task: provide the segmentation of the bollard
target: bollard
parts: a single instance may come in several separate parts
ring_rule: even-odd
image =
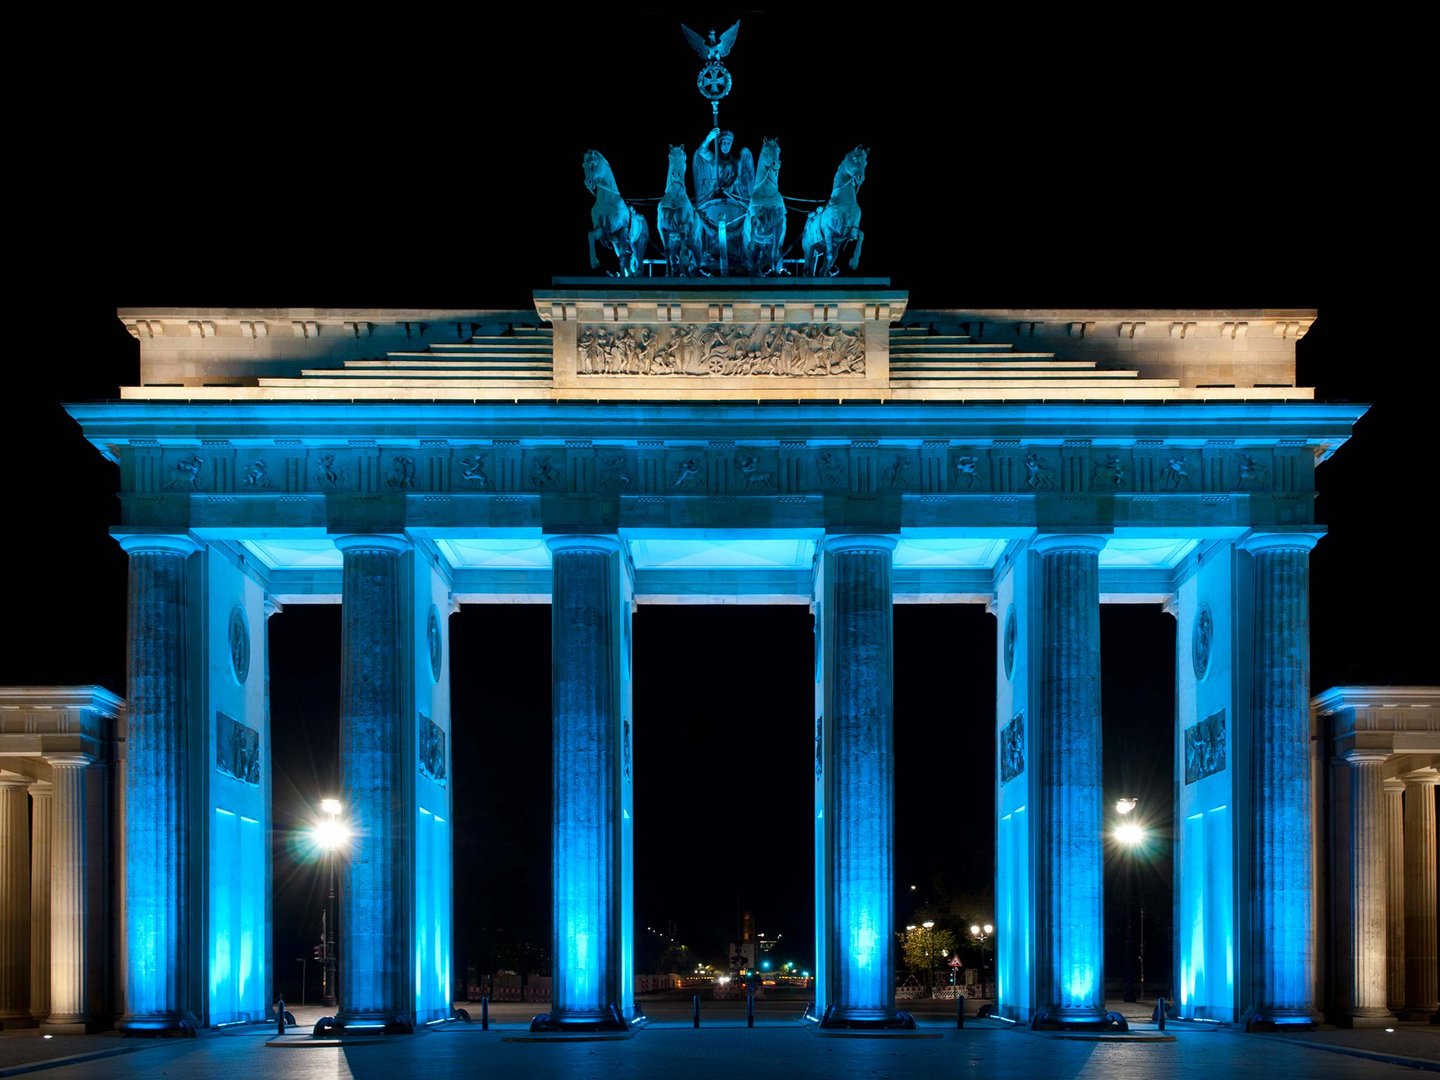
[[[482,1030],[489,1030],[489,997],[486,995],[481,997],[481,1022]]]
[[[1157,1008],[1158,1030],[1164,1031],[1166,1022],[1166,999],[1161,995],[1157,1000]]]
[[[753,992],[747,994],[747,1028],[754,1028],[754,1002],[755,998]]]
[[[958,1030],[964,1028],[965,1014],[965,997],[960,993],[960,989],[957,985],[957,1003],[956,1026]]]
[[[282,995],[279,999],[276,1006],[277,1020],[277,1035],[284,1036],[286,1029],[286,1011],[285,1002]]]
[[[693,1026],[696,1030],[700,1028],[700,995],[697,994],[692,997],[693,1013]]]

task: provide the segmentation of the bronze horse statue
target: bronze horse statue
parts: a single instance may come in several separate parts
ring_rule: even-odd
[[[864,235],[859,227],[861,212],[857,199],[858,188],[864,183],[868,149],[858,145],[845,157],[835,175],[829,201],[808,215],[802,235],[805,272],[810,277],[833,276],[839,272],[839,261],[846,245],[854,244],[854,250],[848,266],[852,271],[858,268]]]
[[[687,156],[683,145],[669,147],[668,169],[665,193],[657,208],[657,226],[661,244],[666,256],[668,276],[686,276],[695,274],[702,259],[703,243],[700,217],[688,194],[686,183]]]
[[[595,270],[600,266],[596,251],[596,240],[612,247],[619,264],[618,276],[637,276],[642,268],[649,237],[648,223],[638,209],[625,202],[618,191],[613,173],[607,161],[599,152],[592,149],[585,153],[583,161],[585,187],[597,197],[591,211],[592,229],[588,234],[590,267]]]
[[[782,262],[786,220],[786,207],[777,185],[780,166],[780,148],[776,139],[766,138],[759,156],[747,214],[743,224],[743,240],[749,272],[752,276],[767,276],[785,273]]]

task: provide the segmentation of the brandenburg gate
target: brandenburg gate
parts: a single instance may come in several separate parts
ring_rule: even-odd
[[[347,1029],[428,1023],[451,1015],[452,780],[449,616],[462,604],[547,601],[552,607],[554,1002],[541,1027],[623,1027],[634,1018],[633,801],[631,622],[651,603],[808,604],[815,615],[814,713],[792,720],[814,729],[814,811],[817,1013],[829,1027],[904,1027],[894,999],[892,604],[983,603],[995,616],[998,1010],[1021,1021],[1103,1023],[1100,604],[1161,604],[1177,621],[1175,771],[1178,1007],[1186,1017],[1309,1023],[1314,1005],[1307,595],[1317,466],[1344,443],[1364,407],[1318,403],[1295,379],[1295,349],[1313,310],[912,310],[885,278],[564,278],[534,293],[534,310],[124,309],[118,315],[140,343],[140,379],[115,401],[67,406],[88,440],[119,468],[123,520],[114,535],[130,557],[128,722],[123,765],[123,1029],[160,1030],[265,1018],[274,981],[269,940],[270,745],[266,621],[289,604],[342,605],[341,792],[357,838],[341,874],[339,1021]]]

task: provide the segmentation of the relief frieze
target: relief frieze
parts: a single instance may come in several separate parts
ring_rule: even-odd
[[[858,377],[865,376],[865,339],[863,326],[848,328],[826,323],[797,325],[787,324],[624,326],[582,325],[576,344],[577,374],[582,377],[777,377],[781,378]]]

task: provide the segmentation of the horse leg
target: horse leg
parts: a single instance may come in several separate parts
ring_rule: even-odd
[[[864,233],[857,227],[855,231],[856,238],[855,245],[855,249],[849,264],[852,271],[857,269],[861,254],[861,250],[863,245]]]
[[[589,255],[589,262],[591,270],[599,268],[599,262],[595,247],[596,241],[600,234],[599,228],[590,230],[588,235]]]

